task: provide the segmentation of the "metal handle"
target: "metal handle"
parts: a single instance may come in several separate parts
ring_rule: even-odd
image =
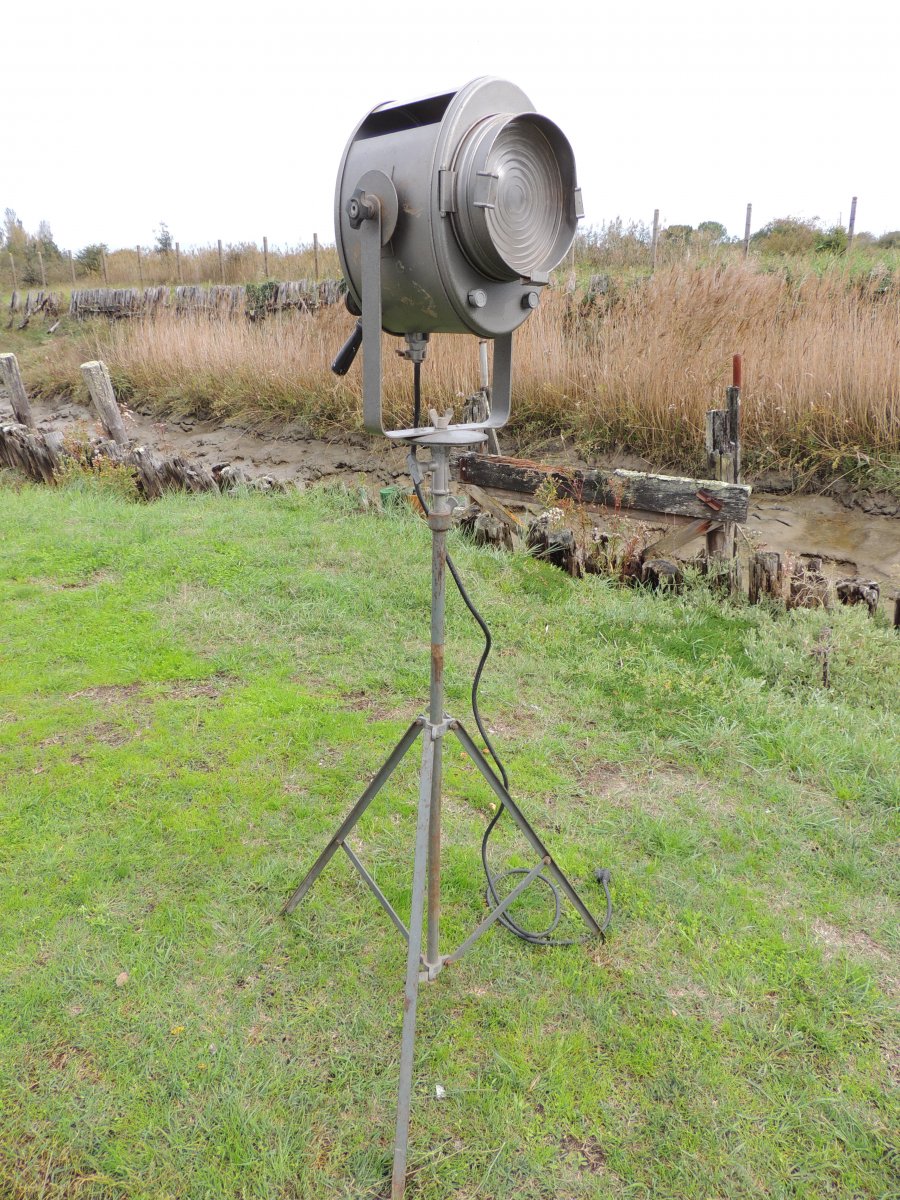
[[[346,375],[353,363],[362,343],[363,337],[362,320],[358,319],[351,334],[332,363],[331,368],[332,372],[340,377]]]

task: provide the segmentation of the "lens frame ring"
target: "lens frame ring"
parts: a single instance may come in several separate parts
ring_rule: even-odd
[[[538,113],[496,113],[473,125],[460,140],[453,164],[456,180],[456,201],[452,219],[457,240],[469,263],[488,277],[503,282],[521,279],[543,283],[569,250],[577,225],[575,163],[571,146],[558,126]],[[510,196],[508,181],[514,170],[518,184],[517,195],[522,198],[516,213],[508,203],[504,213],[504,191]],[[528,225],[527,211],[536,207],[546,220]],[[525,212],[525,221],[514,219]],[[520,154],[510,153],[518,144]]]

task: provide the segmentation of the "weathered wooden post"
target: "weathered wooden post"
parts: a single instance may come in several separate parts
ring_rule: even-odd
[[[743,249],[744,258],[747,258],[749,253],[752,206],[752,204],[748,202],[746,213],[745,227]]]
[[[42,284],[42,286],[45,290],[47,286],[45,267],[42,252],[41,244],[39,241],[37,247],[37,252]]]
[[[657,255],[659,228],[659,209],[654,209],[651,244],[651,267],[655,272],[657,261]]]
[[[108,370],[102,361],[90,361],[81,365],[81,370],[96,410],[106,433],[118,446],[127,447],[130,443],[122,416],[117,403]]]
[[[785,600],[785,583],[781,557],[779,553],[758,551],[752,554],[749,563],[749,589],[748,596],[750,604],[758,604],[763,596],[781,600]]]
[[[855,228],[857,197],[853,195],[851,202],[850,216],[849,220],[848,233],[847,252],[849,253],[853,241]]]
[[[31,428],[35,428],[35,422],[25,388],[21,376],[15,354],[10,353],[0,354],[0,378],[10,397],[11,403],[16,420],[21,424]]]
[[[880,585],[878,581],[855,578],[849,578],[836,581],[835,590],[838,600],[845,605],[865,604],[870,616],[874,617],[877,611],[880,595]]]
[[[264,277],[267,281],[269,277],[268,246],[267,236],[263,235]]]

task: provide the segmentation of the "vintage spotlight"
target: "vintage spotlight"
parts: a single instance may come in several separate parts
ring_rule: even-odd
[[[348,305],[361,319],[332,366],[338,375],[346,372],[363,344],[364,423],[368,431],[408,442],[410,471],[432,534],[431,672],[428,710],[413,721],[283,907],[283,914],[293,913],[337,851],[343,851],[408,945],[391,1197],[400,1200],[405,1190],[418,989],[461,958],[497,922],[533,945],[572,944],[555,936],[564,896],[582,919],[589,937],[602,937],[611,915],[608,870],[594,871],[608,900],[605,921],[598,922],[508,791],[506,774],[479,714],[476,689],[491,644],[486,628],[445,549],[451,522],[450,449],[486,441],[485,429],[503,426],[510,412],[512,333],[540,303],[541,290],[571,245],[581,208],[571,147],[556,125],[533,111],[526,95],[511,83],[483,77],[454,92],[409,103],[379,106],[364,117],[345,149],[338,175],[335,205],[336,242],[348,287]],[[431,414],[431,424],[385,431],[381,403],[381,330],[404,337],[418,401],[421,367],[432,332],[470,333],[495,341],[492,407],[486,421],[452,424],[452,414]],[[482,860],[487,880],[487,915],[453,952],[445,954],[440,945],[442,746],[452,735],[500,803],[482,837]],[[402,918],[348,843],[351,832],[404,758],[421,740],[421,762],[409,922]],[[448,570],[486,637],[486,647],[473,683],[472,715],[491,760],[444,704],[445,587]],[[486,842],[501,812],[516,824],[534,858],[533,865],[491,874]],[[508,909],[532,884],[542,884],[553,897],[555,915],[546,929],[532,932],[517,923]],[[420,487],[425,472],[432,478],[428,505]],[[424,463],[416,457],[421,446],[431,453]]]
[[[411,430],[384,430],[381,401],[381,330],[407,340],[406,357],[421,363],[430,333],[468,333],[495,341],[491,414],[487,420],[450,429],[500,428],[510,411],[512,334],[539,304],[542,289],[571,246],[582,209],[571,145],[556,124],[534,111],[529,98],[511,82],[480,77],[459,90],[406,103],[380,105],[363,118],[345,148],[338,173],[335,200],[336,243],[348,289],[348,307],[362,318],[332,366],[336,373],[345,374],[363,343],[364,425],[369,432],[410,439]]]

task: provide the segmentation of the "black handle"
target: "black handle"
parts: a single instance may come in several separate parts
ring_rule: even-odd
[[[363,336],[361,320],[357,320],[353,331],[331,365],[332,372],[339,376],[344,376],[349,370],[361,346]]]

